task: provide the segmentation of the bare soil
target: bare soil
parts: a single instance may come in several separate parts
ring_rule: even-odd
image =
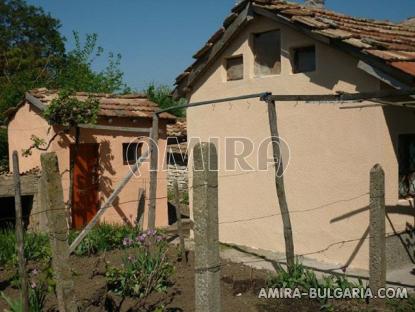
[[[176,253],[173,249],[170,256],[175,262],[175,272],[172,285],[166,293],[158,294],[153,294],[145,300],[140,300],[129,298],[122,300],[117,296],[107,291],[105,276],[105,262],[109,262],[113,265],[120,265],[122,256],[124,251],[117,250],[94,257],[78,257],[72,256],[70,260],[75,283],[77,300],[82,311],[153,311],[161,305],[166,308],[160,311],[194,311],[194,277],[193,254],[189,252],[188,263],[176,261]],[[321,306],[319,302],[311,300],[284,300],[274,299],[270,300],[258,299],[259,290],[264,287],[268,272],[254,269],[244,265],[227,262],[223,262],[221,273],[221,291],[222,311],[238,312],[297,311],[320,311]],[[19,291],[11,286],[10,279],[14,274],[13,270],[0,270],[0,291],[16,299]],[[337,301],[332,303],[334,311],[363,311],[368,310],[366,303],[350,301]],[[55,295],[49,294],[45,311],[57,311]],[[0,311],[4,310],[7,306],[4,300],[0,299]],[[411,311],[403,309],[399,311]]]

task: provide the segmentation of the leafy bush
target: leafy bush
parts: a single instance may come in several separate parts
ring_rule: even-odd
[[[145,91],[148,98],[155,103],[158,104],[161,109],[166,109],[174,106],[186,104],[186,99],[174,100],[171,94],[173,90],[169,86],[163,85],[159,85],[152,83],[148,87]],[[185,110],[182,108],[178,108],[170,111],[170,113],[176,116],[181,117],[185,116]]]
[[[109,289],[124,297],[129,296],[141,298],[146,298],[151,292],[162,292],[166,290],[170,283],[170,278],[173,272],[173,266],[168,260],[167,256],[168,244],[166,240],[161,234],[154,230],[148,230],[148,231],[134,238],[126,236],[123,242],[124,246],[129,247],[133,246],[137,247],[133,254],[126,254],[123,259],[123,265],[120,267],[111,267],[107,269],[106,277]]]
[[[125,237],[136,237],[139,233],[139,229],[124,225],[100,224],[93,228],[87,236],[83,240],[80,244],[75,251],[75,254],[79,256],[91,255],[106,251],[122,248],[123,246],[123,241]],[[72,242],[77,236],[80,233],[76,231],[72,231],[70,234],[69,241]]]
[[[75,92],[68,90],[62,90],[57,98],[55,99],[48,105],[43,114],[50,125],[60,125],[64,127],[73,127],[79,124],[95,124],[97,120],[97,115],[99,108],[99,103],[97,99],[90,97],[83,101],[79,100],[73,96]]]

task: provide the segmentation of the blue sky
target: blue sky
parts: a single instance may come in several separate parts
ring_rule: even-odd
[[[138,90],[142,89],[151,82],[172,85],[175,77],[192,62],[192,56],[221,24],[223,20],[229,13],[236,0],[93,0],[26,0],[30,3],[42,7],[53,16],[59,19],[62,23],[61,32],[67,39],[67,45],[70,49],[73,44],[72,30],[79,31],[81,35],[88,33],[97,33],[100,46],[107,52],[121,53],[122,57],[121,69],[125,72],[125,81],[132,87]],[[326,0],[326,5],[329,9],[354,16],[399,21],[415,15],[415,0]],[[104,59],[97,61],[95,66],[98,70],[103,67]]]

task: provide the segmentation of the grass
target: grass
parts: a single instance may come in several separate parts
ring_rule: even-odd
[[[123,241],[125,237],[135,237],[139,234],[139,230],[125,225],[120,225],[100,224],[92,229],[88,235],[81,243],[75,251],[76,256],[89,256],[106,251],[123,248]],[[31,261],[36,261],[49,260],[51,253],[48,235],[44,233],[39,233],[27,232],[25,235],[25,245],[24,249],[26,260]],[[0,266],[13,265],[17,263],[15,230],[4,230],[0,232]],[[70,231],[69,242],[70,244],[80,232],[75,231]]]
[[[25,241],[24,248],[24,252],[26,260],[31,261],[35,261],[47,259],[51,256],[48,237],[47,234],[41,233],[29,233],[29,232],[25,234],[24,241]],[[0,265],[13,265],[17,263],[16,245],[16,241],[15,234],[14,230],[4,230],[0,232]]]
[[[91,231],[87,236],[75,250],[75,254],[79,256],[87,256],[92,255],[106,251],[123,248],[123,241],[126,236],[132,238],[138,236],[140,232],[138,228],[133,228],[128,226],[122,225],[100,224],[91,230]],[[71,231],[69,241],[72,242],[76,237],[80,233],[75,231]]]

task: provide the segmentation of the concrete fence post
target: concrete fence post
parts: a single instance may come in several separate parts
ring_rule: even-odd
[[[193,154],[194,158],[193,177],[193,196],[194,218],[195,261],[195,311],[200,312],[220,312],[220,269],[219,246],[218,213],[218,195],[217,152],[215,146],[210,143],[200,143],[195,146]]]
[[[49,231],[49,235],[52,253],[52,263],[56,285],[56,290],[58,302],[58,308],[60,312],[73,312],[78,311],[74,293],[74,284],[69,264],[69,251],[68,238],[69,234],[66,216],[66,210],[63,197],[63,190],[59,170],[57,157],[55,153],[43,153],[41,157],[42,174],[45,182],[45,194]]]
[[[385,239],[385,177],[384,172],[381,166],[377,164],[370,170],[370,222],[369,227],[370,231],[369,240],[369,286],[372,292],[376,295],[378,290],[385,287],[386,283],[386,257],[385,250],[386,246]],[[385,302],[381,299],[373,299],[371,304],[376,311],[383,311],[385,307]]]

